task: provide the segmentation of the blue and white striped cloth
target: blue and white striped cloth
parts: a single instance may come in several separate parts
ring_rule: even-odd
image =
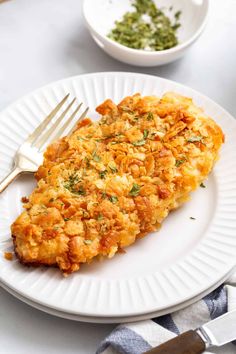
[[[104,339],[97,350],[96,354],[140,354],[168,340],[181,333],[190,329],[194,329],[215,318],[223,314],[236,308],[236,274],[223,285],[196,303],[186,308],[168,315],[163,316],[149,320],[120,325],[109,335]],[[236,354],[236,344],[231,343],[221,348],[214,348],[207,352],[209,354]]]

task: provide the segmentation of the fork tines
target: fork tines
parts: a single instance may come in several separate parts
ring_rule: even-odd
[[[80,109],[82,105],[82,102],[75,106],[76,98],[73,99],[66,107],[60,115],[59,112],[69,98],[69,94],[67,94],[61,101],[53,110],[35,130],[28,138],[27,141],[32,147],[36,147],[41,152],[44,146],[44,145],[54,140],[59,138],[63,135],[73,122],[73,120]],[[78,119],[74,123],[67,133],[68,134],[72,133],[77,123],[83,119],[86,115],[89,109],[88,106],[82,113]],[[72,113],[68,113],[72,110],[73,105],[75,108]],[[57,118],[54,120],[55,116]]]

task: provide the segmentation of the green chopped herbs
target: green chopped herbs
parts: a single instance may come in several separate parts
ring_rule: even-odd
[[[110,165],[107,167],[109,167],[112,173],[114,173],[118,172],[117,168],[114,166]]]
[[[181,11],[177,11],[175,14],[175,19],[178,21],[179,20],[181,15]]]
[[[109,38],[125,46],[135,49],[141,49],[149,51],[157,51],[169,49],[177,45],[178,43],[178,39],[176,33],[178,28],[181,26],[180,21],[181,11],[177,11],[174,15],[174,19],[172,20],[159,8],[157,8],[153,0],[131,0],[131,3],[134,8],[134,11],[125,13],[121,20],[115,22],[115,26],[108,35]],[[172,9],[168,8],[170,12]]]
[[[102,192],[102,199],[105,199],[107,196],[108,195],[104,192]]]
[[[100,162],[101,161],[101,157],[98,155],[97,154],[95,150],[92,155],[94,161],[96,162]]]
[[[188,137],[187,142],[195,143],[193,142],[201,142],[203,138],[202,136],[193,136],[189,138]]]
[[[103,216],[100,212],[97,217],[97,220],[100,221],[103,219]]]
[[[176,160],[175,165],[177,167],[178,167],[183,164],[186,160],[184,159],[180,159],[182,160]]]
[[[154,119],[153,113],[151,112],[149,112],[147,116],[147,120],[150,121]]]
[[[86,194],[85,190],[83,186],[80,186],[78,190],[73,192],[76,194],[81,195],[86,195]]]
[[[107,170],[103,170],[105,171],[101,171],[100,170],[99,175],[101,179],[105,179],[106,178]]]
[[[138,184],[134,183],[132,188],[129,193],[129,196],[135,197],[138,196],[138,195],[140,191],[140,186]]]
[[[84,159],[86,163],[86,167],[89,167],[90,166],[90,162],[88,158],[89,157],[85,157]]]
[[[49,201],[50,203],[54,201],[54,198],[51,198]]]
[[[87,140],[82,137],[78,136],[77,136],[77,139],[81,141]]]
[[[149,130],[145,129],[143,133],[143,138],[146,139],[147,138],[149,134]]]
[[[86,194],[86,192],[83,186],[80,186],[78,190],[76,189],[72,190],[72,192],[73,194],[85,196]]]
[[[82,213],[84,218],[88,218],[89,217],[89,213],[87,211],[83,210]]]
[[[69,176],[69,178],[64,185],[64,187],[70,191],[71,192],[73,192],[74,189],[76,184],[80,182],[81,182],[81,181],[76,173],[73,173],[73,174]]]
[[[71,219],[69,218],[64,218],[64,221],[69,221]]]
[[[84,239],[84,241],[83,241],[85,245],[91,245],[92,244],[92,240],[88,239]]]
[[[109,199],[113,204],[117,203],[118,199],[116,196],[110,196]]]
[[[202,188],[206,188],[206,187],[203,182],[200,184],[201,189]]]
[[[141,146],[145,145],[146,141],[145,139],[142,139],[138,141],[131,143],[135,146]]]
[[[141,146],[145,145],[146,141],[147,138],[149,134],[149,130],[145,129],[143,133],[143,139],[140,140],[132,143],[134,146]]]
[[[79,186],[79,188],[77,188],[77,184],[81,182],[82,180],[75,174],[77,173],[73,173],[73,174],[69,176],[69,178],[64,185],[64,187],[70,191],[71,193],[79,195],[85,195],[86,193],[83,187],[84,186]]]

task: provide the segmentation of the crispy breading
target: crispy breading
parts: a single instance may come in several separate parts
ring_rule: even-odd
[[[172,93],[167,93],[160,99],[154,96],[142,97],[138,94],[125,98],[116,106],[111,100],[107,100],[96,109],[102,116],[99,122],[92,122],[87,118],[80,122],[71,136],[65,137],[51,144],[45,152],[43,165],[39,167],[36,176],[38,183],[36,188],[29,197],[23,200],[25,210],[16,220],[11,227],[16,254],[22,263],[30,265],[57,265],[65,275],[79,269],[81,264],[91,262],[94,257],[101,256],[111,257],[146,234],[159,228],[162,221],[173,210],[189,199],[190,192],[196,189],[208,175],[218,157],[219,150],[224,140],[224,136],[219,126],[200,109],[194,105],[191,99]]]

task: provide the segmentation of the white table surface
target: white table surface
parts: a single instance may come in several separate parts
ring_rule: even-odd
[[[0,4],[0,110],[5,107],[14,100],[36,88],[48,83],[65,77],[84,73],[100,71],[130,71],[147,73],[171,79],[185,84],[202,92],[218,102],[236,117],[236,0],[212,0],[210,18],[207,28],[202,36],[183,59],[163,67],[147,68],[132,67],[121,63],[107,56],[93,41],[85,27],[82,17],[82,0],[11,0]],[[81,354],[94,353],[100,340],[113,329],[115,325],[105,325],[85,324],[57,318],[46,314],[32,308],[16,299],[0,288],[0,354],[21,354],[30,353],[34,354],[53,353],[59,354],[72,353]]]

